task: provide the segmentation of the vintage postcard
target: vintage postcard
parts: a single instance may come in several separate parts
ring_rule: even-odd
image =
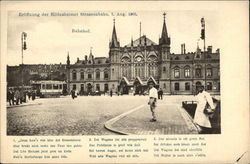
[[[105,2],[75,1],[35,1],[11,2],[3,1],[1,5],[1,131],[1,162],[6,163],[140,163],[243,163],[249,162],[249,52],[249,31],[248,2],[181,2],[147,1],[127,2],[109,1]]]

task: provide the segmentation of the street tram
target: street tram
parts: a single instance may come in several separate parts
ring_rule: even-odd
[[[65,81],[61,81],[47,80],[43,80],[39,81],[31,81],[31,84],[36,91],[38,95],[42,98],[56,97],[60,97],[60,95],[62,95],[66,93],[67,89],[67,85]]]

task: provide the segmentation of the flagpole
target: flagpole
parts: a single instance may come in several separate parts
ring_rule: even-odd
[[[23,87],[23,33],[22,31],[21,38],[21,52],[22,58],[21,71],[21,84]]]
[[[205,19],[204,21],[204,55],[205,69],[205,87],[204,85],[205,89],[206,91],[207,89],[207,87],[206,78],[207,75],[206,70],[207,72],[206,67],[206,54],[205,49],[206,51],[206,45],[205,44],[206,42],[205,41],[206,37],[205,32]]]

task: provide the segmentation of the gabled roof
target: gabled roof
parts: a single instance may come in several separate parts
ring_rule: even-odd
[[[141,41],[141,45],[143,45],[144,47],[145,43],[145,39],[146,41],[146,45],[157,45],[157,44],[148,38],[144,35],[134,41],[133,42],[133,46],[135,47],[139,45],[140,45],[140,39]],[[131,43],[124,46],[131,47]]]
[[[148,80],[146,81],[149,82],[150,80],[151,79],[157,86],[157,83],[153,76],[150,76]]]
[[[122,77],[121,81],[124,80],[125,81],[127,85],[131,85],[130,84],[127,78],[126,77]]]
[[[143,85],[144,85],[142,81],[138,75],[136,78],[142,86]]]

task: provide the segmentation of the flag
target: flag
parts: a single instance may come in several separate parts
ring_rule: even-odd
[[[201,18],[201,28],[202,26],[201,33],[201,37],[200,38],[204,40],[205,38],[205,19],[203,18]]]

